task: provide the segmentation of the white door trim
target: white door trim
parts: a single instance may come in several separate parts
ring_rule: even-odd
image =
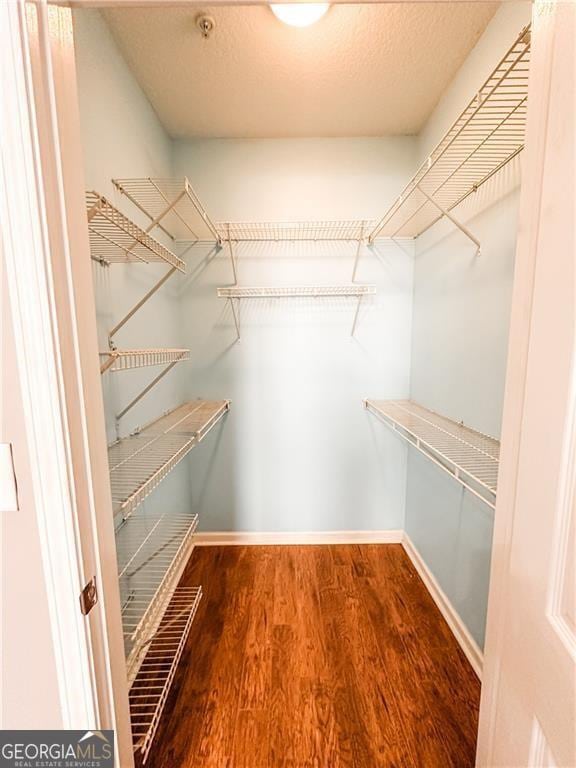
[[[99,569],[102,562],[115,560],[115,553],[100,380],[98,372],[96,325],[87,233],[82,201],[84,190],[70,11],[48,6],[46,0],[28,4],[23,0],[0,3],[0,124],[0,210],[3,263],[6,273],[32,477],[32,494],[38,523],[63,726],[68,729],[116,728],[118,765],[129,768],[133,762],[116,567]],[[100,599],[87,618],[81,614],[79,599],[81,588],[95,574]]]
[[[24,9],[21,3],[3,3],[0,7],[0,27],[2,34],[0,53],[2,87],[0,94],[2,110],[0,216],[5,225],[2,230],[3,259],[9,291],[32,472],[34,501],[38,520],[56,660],[63,724],[69,728],[96,721],[97,713],[89,637],[85,620],[79,609],[79,586],[84,578],[74,523],[75,500],[62,399],[62,379],[58,364],[58,342],[54,337],[53,298],[40,164],[37,149],[30,141],[36,130],[31,102],[30,70],[27,66],[27,38],[24,28]]]
[[[540,234],[541,210],[555,203],[553,195],[561,195],[564,179],[559,178],[554,188],[542,184],[547,158],[549,104],[554,61],[559,55],[556,31],[559,24],[557,12],[565,0],[535,0],[533,14],[528,119],[523,164],[523,178],[529,181],[522,185],[509,343],[497,501],[495,515],[487,625],[484,655],[484,669],[476,765],[480,768],[491,768],[495,763],[495,736],[499,713],[499,699],[502,688],[502,673],[501,664],[507,626],[506,619],[514,577],[511,566],[511,554],[515,530],[521,526],[524,510],[517,505],[519,487],[519,463],[522,444],[527,372],[531,337],[536,268]]]

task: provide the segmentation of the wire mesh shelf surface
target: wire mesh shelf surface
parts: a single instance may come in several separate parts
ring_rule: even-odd
[[[113,507],[114,514],[127,518],[187,454],[191,449],[201,441],[229,409],[230,402],[226,400],[211,401],[199,400],[185,403],[150,424],[137,433],[114,443],[108,448],[108,456]]]
[[[113,182],[117,189],[129,199],[154,223],[173,239],[190,241],[220,241],[219,233],[190,184],[187,178],[173,179],[145,178],[135,178],[131,179],[114,179]]]
[[[114,372],[121,371],[144,367],[174,363],[189,359],[190,353],[189,349],[173,349],[166,348],[162,349],[113,350],[99,353],[101,360],[101,374],[108,370]]]
[[[418,449],[455,477],[458,481],[491,506],[495,504],[497,485],[500,444],[498,440],[456,422],[427,409],[411,401],[366,400],[366,408],[386,423]]]
[[[130,688],[129,699],[134,748],[141,751],[143,760],[147,758],[173,679],[202,596],[201,587],[184,587],[178,586],[171,597],[159,627],[148,644],[146,655]]]
[[[530,34],[528,26],[521,33],[507,53],[473,99],[407,185],[399,197],[370,233],[370,241],[379,236],[396,237],[417,237],[442,217],[442,209],[449,212],[517,155],[523,149],[527,111],[528,82],[530,55]]]
[[[193,537],[198,520],[196,515],[167,512],[155,517],[132,517],[116,530],[116,544],[122,605],[122,620],[129,679],[133,678],[146,651],[149,639],[154,634],[161,620],[166,606],[174,590],[193,547]]]
[[[238,286],[217,288],[217,297],[230,299],[235,298],[242,299],[265,298],[315,297],[354,296],[358,297],[377,293],[375,285],[349,284],[345,285],[303,286],[246,287]]]
[[[338,221],[308,221],[286,222],[220,222],[215,225],[222,240],[243,241],[293,241],[297,240],[322,241],[362,240],[373,228],[376,223],[372,220],[342,220]]]
[[[116,208],[105,198],[94,191],[86,192],[86,203],[91,254],[93,259],[105,263],[134,263],[163,262],[185,273],[186,263],[135,224]]]

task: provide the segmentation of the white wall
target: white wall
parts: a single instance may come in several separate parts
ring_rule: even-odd
[[[364,303],[355,339],[349,337],[355,300],[298,299],[243,302],[240,309],[242,340],[237,344],[229,305],[216,298],[216,286],[232,283],[231,269],[225,252],[199,265],[186,280],[181,298],[181,320],[194,360],[188,386],[190,396],[219,396],[232,398],[232,408],[212,450],[199,450],[192,476],[193,496],[205,530],[299,530],[394,529],[403,527],[405,480],[405,447],[364,412],[361,399],[368,396],[407,397],[409,380],[412,274],[412,253],[381,244],[378,252],[364,252],[356,279],[377,284],[378,296]],[[376,216],[394,195],[414,161],[413,139],[349,140],[317,140],[178,141],[175,150],[175,165],[188,176],[216,220],[332,219]],[[264,243],[238,246],[239,284],[260,285],[349,283],[356,244]]]
[[[151,106],[122,57],[101,14],[96,10],[81,9],[73,12],[82,135],[85,163],[86,187],[106,196],[119,208],[139,224],[147,226],[149,222],[112,184],[111,178],[150,177],[172,177],[172,144]],[[163,265],[119,264],[103,267],[95,263],[93,270],[99,315],[98,322],[101,350],[107,350],[107,331],[137,302],[166,270]],[[115,339],[118,348],[181,347],[182,342],[174,309],[178,275],[174,275],[117,335]],[[111,441],[115,436],[114,414],[130,401],[140,388],[160,371],[156,367],[121,373],[107,373],[103,378],[108,437]],[[125,434],[180,402],[182,396],[180,371],[176,368],[122,420],[121,433]],[[162,232],[153,234],[162,241]]]
[[[474,245],[449,222],[440,222],[417,240],[414,279],[411,397],[423,405],[497,437],[500,433],[519,195],[520,163],[518,158],[454,212],[480,240],[483,254],[476,259]],[[407,532],[479,645],[483,645],[490,562],[493,512],[411,449],[408,461],[406,523]],[[506,3],[501,6],[426,125],[419,142],[420,159],[425,158],[530,19],[529,3]]]

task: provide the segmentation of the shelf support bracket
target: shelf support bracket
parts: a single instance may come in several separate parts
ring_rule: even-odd
[[[178,268],[172,267],[151,288],[108,333],[109,347],[114,348],[112,339],[116,334],[125,324],[159,289]],[[184,196],[185,192],[182,192],[161,214],[151,221],[150,225],[146,228],[145,232],[149,233],[156,227],[163,229],[160,223],[163,218],[171,211]],[[185,250],[184,253],[188,251],[195,243],[191,243]],[[124,193],[123,187],[118,187],[123,195]]]
[[[230,227],[227,223],[227,240],[232,269],[233,273],[234,285],[237,285],[238,281],[237,276],[236,263],[233,246],[233,243],[230,237]]]
[[[115,417],[117,423],[122,419],[125,414],[135,406],[158,382],[180,361],[178,360],[174,360],[165,367],[142,391],[124,408]]]
[[[447,218],[471,240],[476,246],[476,256],[479,256],[481,252],[481,245],[478,239],[460,222],[447,210],[445,209],[435,200],[417,183],[414,187],[419,190],[425,198],[437,208],[443,216]]]
[[[237,340],[240,341],[240,331],[239,318],[236,311],[234,304],[234,299],[231,297],[229,300],[236,329],[237,335]]]
[[[358,239],[355,257],[352,273],[351,282],[355,281],[356,274],[363,241],[365,225],[365,222],[362,222],[359,239]]]
[[[362,295],[359,295],[358,298],[354,316],[351,331],[351,336],[353,337],[354,336],[358,318],[361,304],[363,297]]]
[[[108,333],[109,346],[113,347],[112,339],[116,334],[125,324],[159,289],[177,269],[176,267],[171,267],[164,276],[157,281],[154,285],[129,311]]]

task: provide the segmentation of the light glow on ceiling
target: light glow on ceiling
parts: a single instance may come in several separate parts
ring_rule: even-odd
[[[325,14],[329,7],[330,3],[311,3],[302,2],[298,3],[271,4],[272,11],[279,20],[288,25],[298,27],[307,27],[319,21]]]

